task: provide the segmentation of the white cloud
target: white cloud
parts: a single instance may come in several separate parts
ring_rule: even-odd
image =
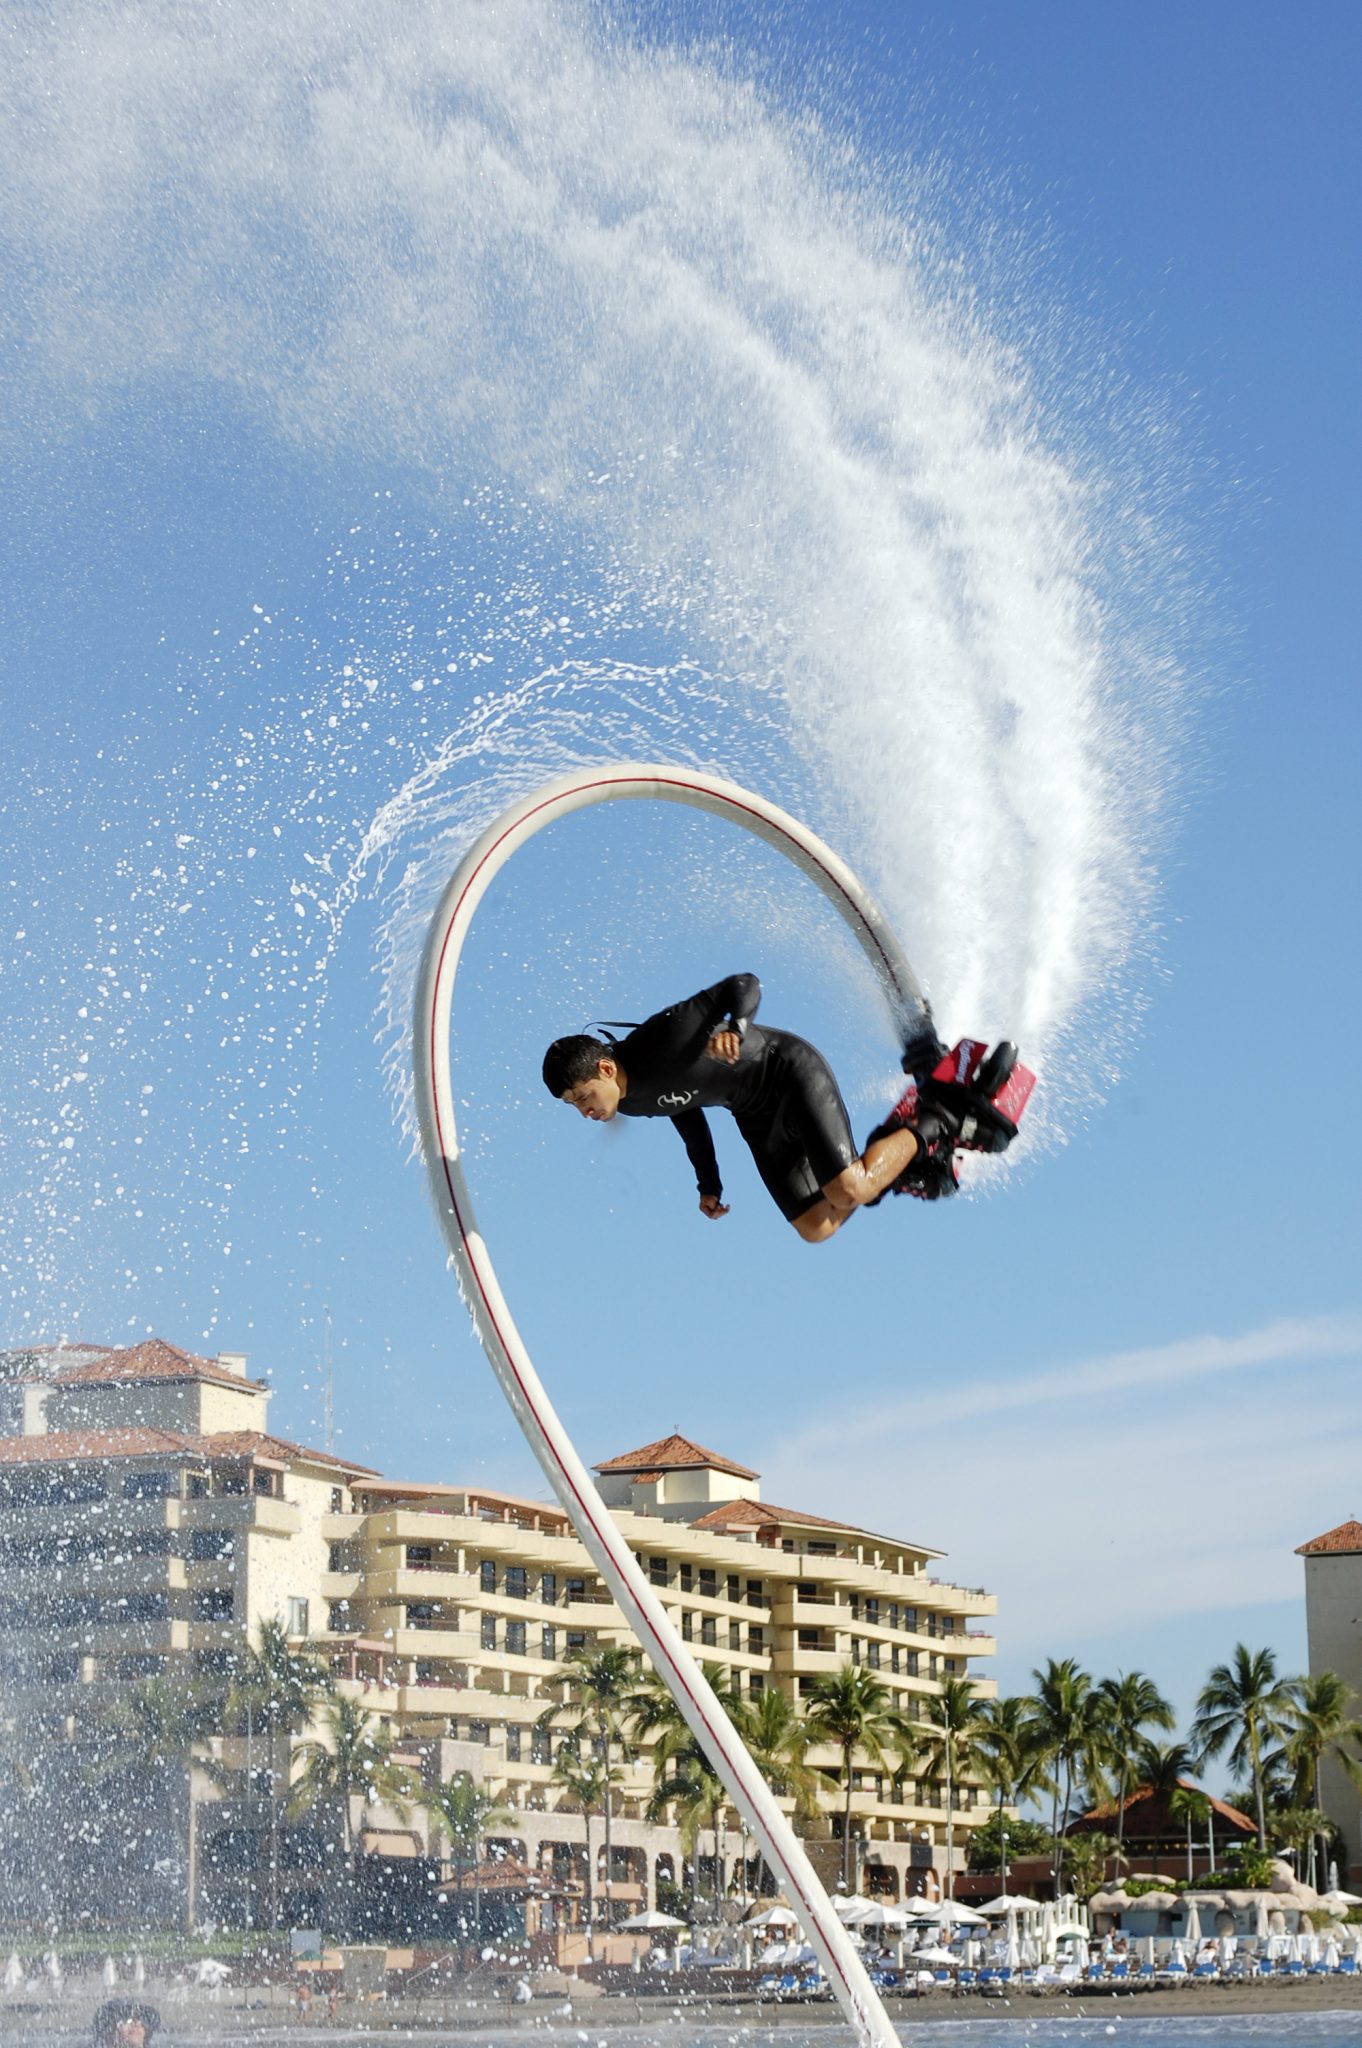
[[[933,1388],[920,1396],[836,1411],[775,1444],[765,1460],[773,1498],[803,1502],[949,1550],[945,1573],[999,1594],[999,1636],[1009,1652],[1036,1659],[1080,1653],[1083,1642],[1180,1615],[1300,1597],[1302,1575],[1294,1547],[1362,1505],[1351,1416],[1362,1322],[1346,1316],[1281,1321],[1236,1337],[1207,1336],[1061,1365],[1015,1379],[995,1378]]]

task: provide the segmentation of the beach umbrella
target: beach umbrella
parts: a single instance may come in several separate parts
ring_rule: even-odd
[[[1324,1962],[1326,1969],[1332,1972],[1338,1971],[1340,1964],[1340,1953],[1337,1941],[1331,1938],[1325,1943],[1324,1956]]]
[[[132,1980],[136,1988],[140,1989],[144,1987],[146,1982],[146,1967],[142,1956],[139,1951],[135,1956],[132,1974]]]
[[[24,1982],[24,1972],[17,1952],[12,1952],[5,1967],[3,1982],[4,1992],[13,1994]]]
[[[118,1974],[116,1966],[111,1955],[106,1955],[101,1972],[101,1980],[105,1989],[114,1989],[118,1981]]]
[[[1362,1897],[1334,1888],[1321,1895],[1321,1903],[1341,1914],[1355,1906],[1362,1905]]]
[[[1195,1951],[1200,1944],[1202,1936],[1198,1908],[1194,1900],[1188,1904],[1186,1922],[1183,1933],[1183,1937],[1191,1950]]]
[[[1027,1933],[1020,1938],[1020,1962],[1023,1970],[1034,1969],[1040,1960],[1038,1944],[1034,1935]]]
[[[937,1944],[915,1950],[911,1960],[937,1967],[947,1966],[954,1967],[958,1965],[958,1958],[950,1951]]]
[[[1042,1961],[1048,1964],[1053,1964],[1056,1958],[1057,1942],[1056,1938],[1057,1918],[1053,1902],[1048,1900],[1042,1903],[1040,1927],[1040,1944]]]
[[[851,1927],[860,1925],[865,1918],[876,1910],[875,1903],[862,1895],[841,1895],[833,1901],[834,1910],[844,1926]]]
[[[904,1909],[895,1905],[872,1903],[855,1924],[864,1929],[903,1929],[908,1925],[909,1915]]]
[[[940,1922],[943,1928],[977,1926],[987,1925],[983,1915],[956,1901],[947,1900],[942,1902]]]
[[[1009,1915],[1007,1922],[1007,1939],[1005,1965],[1009,1971],[1014,1973],[1020,1969],[1020,1952],[1015,1915]]]
[[[44,1970],[54,1991],[60,1991],[63,1981],[63,1975],[60,1960],[55,1952],[49,1951],[44,1959]]]
[[[792,1928],[798,1926],[798,1917],[787,1905],[777,1904],[752,1917],[747,1924],[753,1927],[767,1926]]]
[[[1034,1899],[1017,1895],[1002,1894],[978,1908],[979,1913],[988,1919],[1001,1918],[1009,1914],[1022,1913],[1034,1915],[1042,1913],[1041,1903]]]
[[[650,1909],[632,1916],[616,1924],[613,1932],[656,1931],[684,1927],[687,1923],[673,1916]]]
[[[1268,1898],[1266,1894],[1259,1892],[1256,1899],[1254,1933],[1257,1940],[1266,1941],[1270,1934]]]

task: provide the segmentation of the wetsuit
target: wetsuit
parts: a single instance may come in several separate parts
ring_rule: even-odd
[[[820,1199],[822,1186],[859,1157],[837,1082],[819,1051],[795,1034],[752,1024],[762,996],[756,976],[739,973],[645,1020],[614,1049],[628,1085],[617,1112],[626,1117],[669,1117],[684,1140],[701,1196],[721,1197],[722,1185],[705,1109],[721,1107],[731,1111],[767,1189],[791,1222]],[[733,1066],[705,1054],[710,1036],[730,1023],[742,1040],[738,1061]]]

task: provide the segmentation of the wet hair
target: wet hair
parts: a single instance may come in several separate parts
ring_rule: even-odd
[[[545,1084],[550,1094],[557,1100],[580,1082],[595,1077],[600,1059],[613,1057],[613,1046],[587,1035],[579,1034],[554,1040],[544,1056],[542,1071]]]

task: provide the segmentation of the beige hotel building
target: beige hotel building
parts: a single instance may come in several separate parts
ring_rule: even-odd
[[[154,1673],[225,1675],[236,1649],[270,1616],[326,1654],[340,1689],[391,1724],[426,1781],[466,1770],[516,1816],[497,1844],[536,1872],[570,1880],[583,1874],[587,1823],[552,1777],[553,1735],[540,1724],[565,1655],[580,1647],[630,1641],[627,1627],[559,1508],[476,1487],[394,1479],[268,1432],[269,1389],[235,1353],[200,1359],[156,1338],[127,1349],[72,1348],[0,1354],[0,1717],[11,1744],[97,1746],[100,1712],[118,1690]],[[993,1654],[993,1596],[938,1577],[939,1551],[762,1500],[757,1472],[675,1434],[597,1466],[602,1495],[683,1637],[749,1695],[777,1686],[797,1701],[847,1661],[873,1669],[904,1711],[919,1719],[945,1677],[966,1676],[991,1694],[978,1662]],[[944,1794],[923,1778],[894,1782],[868,1765],[855,1772],[851,1820],[863,1886],[889,1898],[938,1890],[945,1870]],[[653,1781],[646,1757],[627,1765],[616,1793],[610,1892],[617,1916],[655,1903],[658,1881],[683,1876],[677,1833],[644,1820]],[[223,1918],[256,1913],[264,1854],[259,1808],[202,1779],[203,1879]],[[424,1864],[433,1849],[424,1816],[369,1810],[355,1818],[365,1856]],[[284,1848],[283,1916],[305,1923],[317,1915],[315,1827],[290,1821]],[[804,1825],[815,1860],[831,1878],[840,1859],[841,1789],[830,1783],[822,1816]],[[970,1829],[988,1816],[987,1794],[968,1784],[956,1789],[953,1845],[962,1864]],[[738,1885],[739,1833],[700,1843],[705,1885],[722,1846],[726,1880]],[[215,1745],[227,1770],[241,1770],[240,1742]],[[838,1754],[813,1750],[811,1763],[836,1771]],[[590,1830],[600,1878],[599,1818]]]

